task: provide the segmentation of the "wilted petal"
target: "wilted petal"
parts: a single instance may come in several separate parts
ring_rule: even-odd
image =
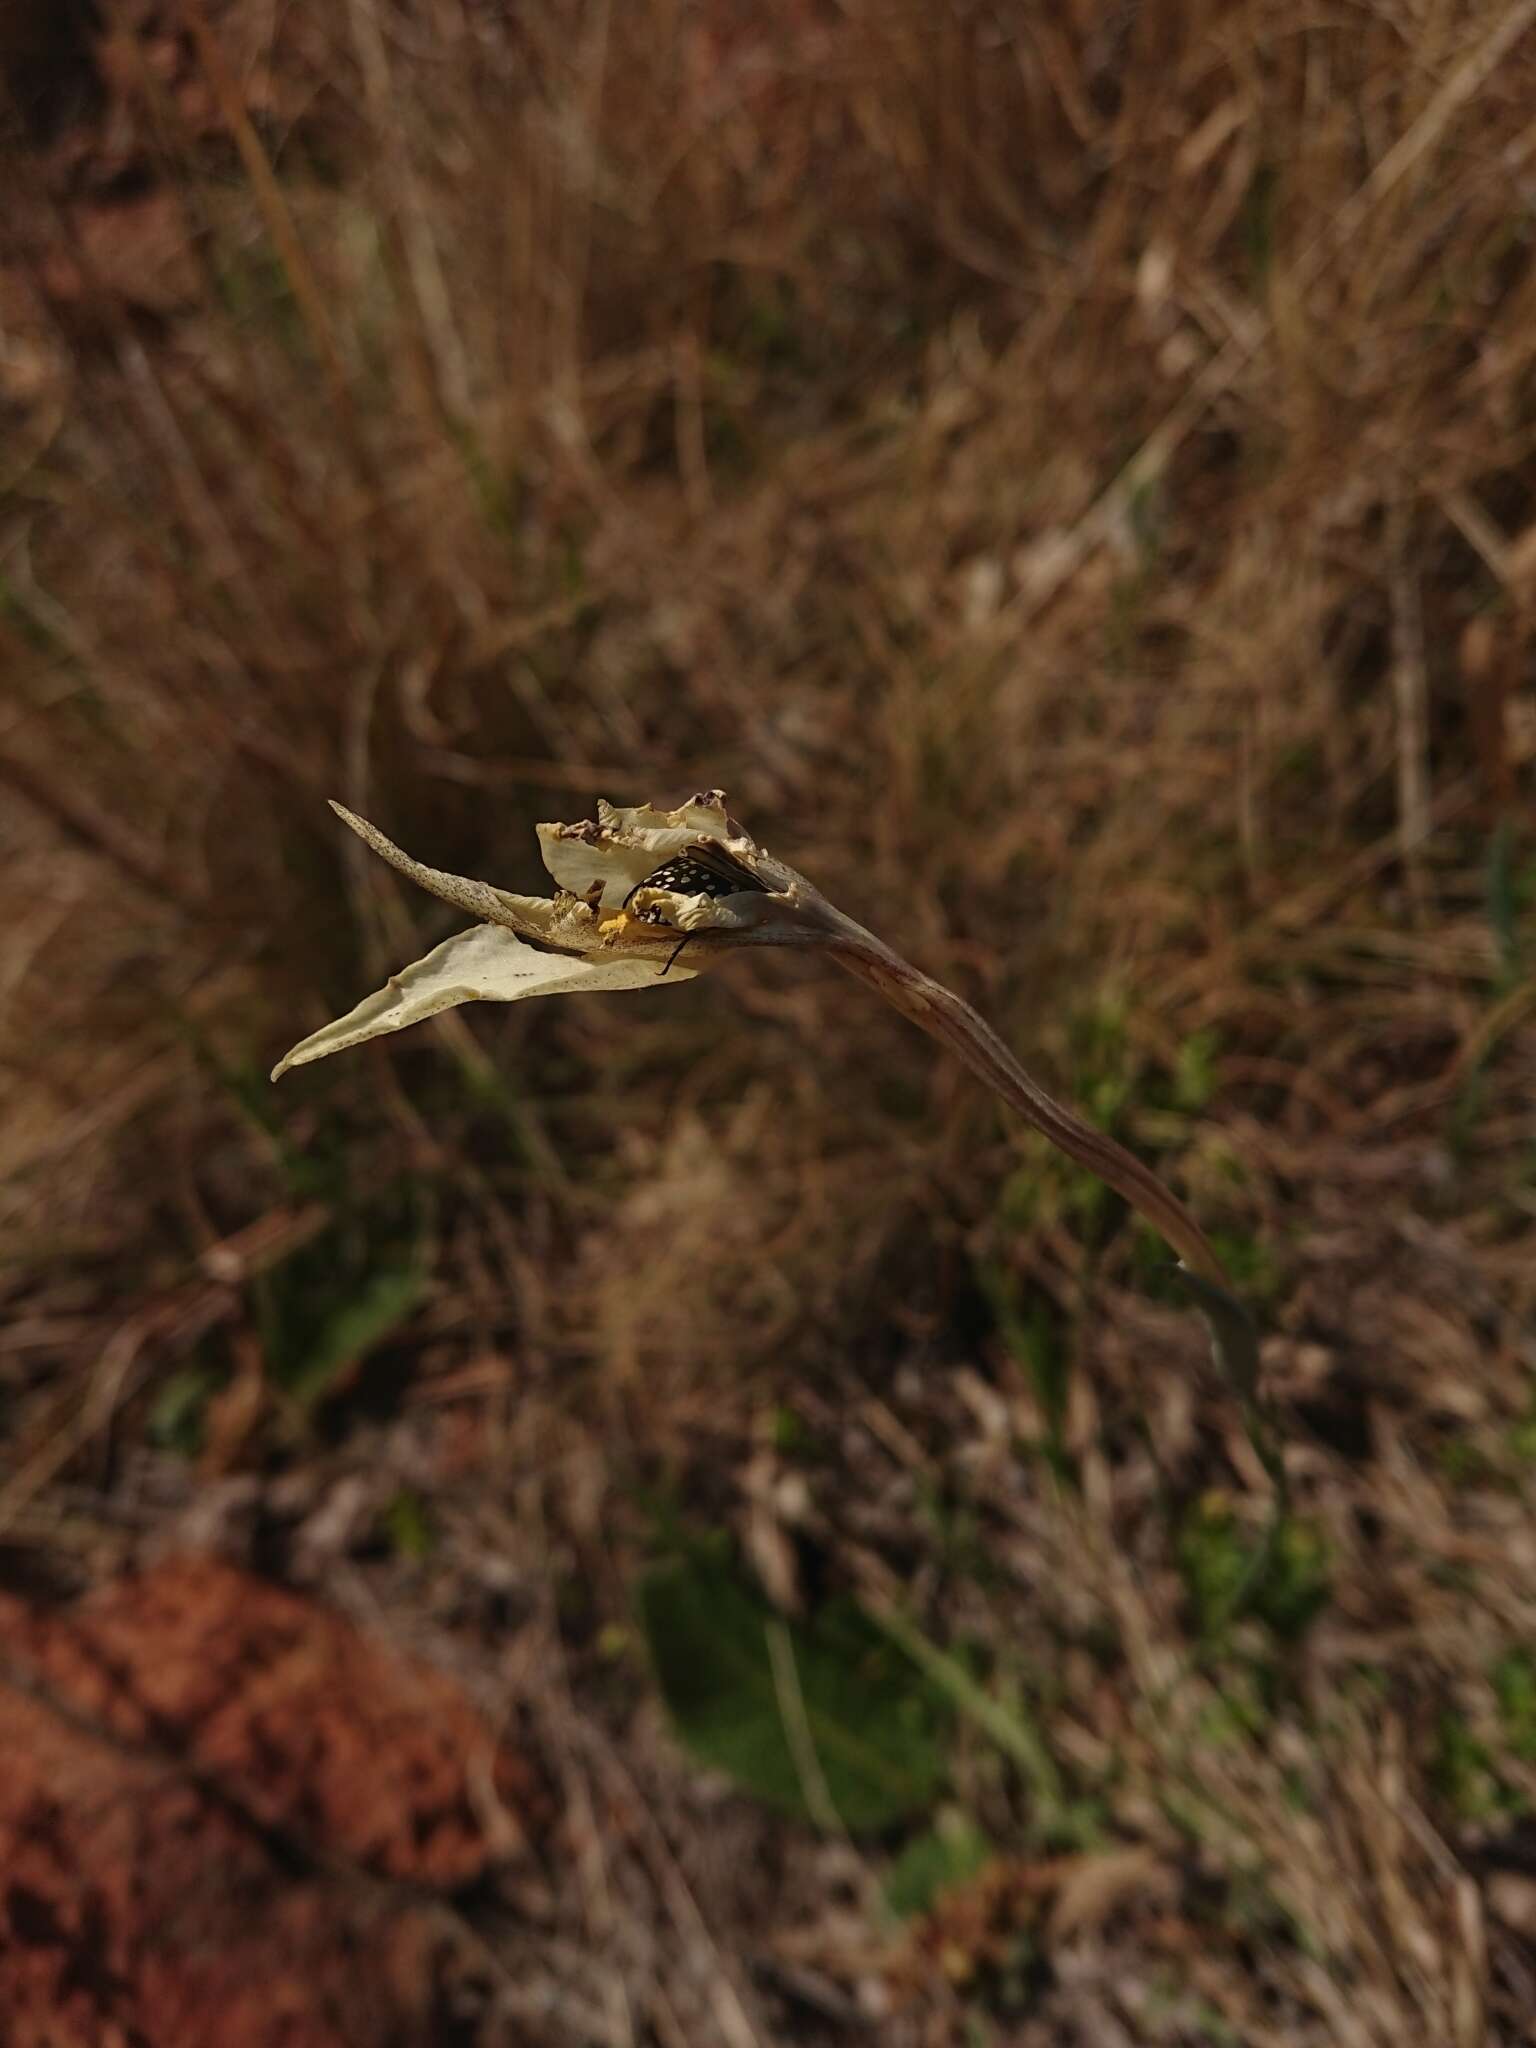
[[[725,812],[723,793],[712,790],[671,811],[660,811],[648,805],[620,808],[599,800],[597,821],[574,824],[540,824],[538,832],[545,865],[559,886],[584,899],[595,884],[602,884],[601,908],[608,912],[620,908],[632,891],[667,861],[702,841],[715,841],[742,855],[756,852],[752,841],[735,828]]]
[[[273,1081],[289,1069],[423,1020],[456,1005],[475,1000],[504,1001],[557,993],[630,989],[662,984],[661,964],[654,958],[615,955],[579,957],[537,950],[501,926],[479,925],[448,939],[423,958],[391,977],[386,987],[365,999],[349,1013],[303,1040],[274,1068]],[[692,977],[694,970],[681,964],[670,972],[665,985]]]
[[[425,865],[405,853],[378,828],[332,799],[329,807],[381,858],[427,891],[477,917],[536,939],[564,944],[565,934],[559,929],[561,908],[548,899],[517,895],[473,878],[463,877]]]

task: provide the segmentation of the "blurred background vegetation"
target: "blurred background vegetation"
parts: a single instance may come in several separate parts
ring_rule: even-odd
[[[1526,2039],[1536,1987],[1536,845],[1531,829],[1536,515],[1536,4],[1416,0],[1345,9],[1173,0],[1029,7],[909,0],[296,0],[32,8],[7,6],[0,438],[0,1579],[47,1605],[180,1549],[209,1550],[316,1595],[516,1706],[567,1812],[519,1978],[555,1987],[517,2040],[1463,2044]],[[1203,1220],[1257,1316],[1292,1495],[1284,1518],[1152,1237],[857,989],[798,961],[747,962],[658,1000],[474,1008],[268,1087],[276,1056],[454,926],[335,826],[334,794],[433,865],[537,889],[534,822],[716,785],[770,849],[980,1007],[1040,1078],[1159,1168]],[[493,1887],[460,1907],[495,1954],[513,1909]]]

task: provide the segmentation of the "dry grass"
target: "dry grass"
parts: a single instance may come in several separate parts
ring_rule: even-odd
[[[1535,1652],[1536,1040],[1530,630],[1536,591],[1536,7],[1426,1],[1351,12],[1204,1],[1028,11],[894,4],[493,8],[462,0],[167,9],[120,0],[96,103],[13,144],[0,313],[0,846],[8,878],[0,993],[3,1560],[29,1583],[75,1585],[192,1533],[326,1588],[525,1706],[561,1762],[577,1851],[552,1884],[558,1938],[486,1920],[521,1983],[528,2038],[713,2043],[862,2038],[906,2042],[1513,2043],[1536,2005],[1536,1713],[1508,1675]],[[772,961],[657,1002],[470,1013],[266,1091],[271,1059],[446,924],[345,842],[321,800],[335,793],[431,862],[526,887],[535,819],[717,783],[762,840],[978,1003],[1024,1058],[1177,1182],[1257,1302],[1295,1502],[1287,1579],[1230,1628],[1201,1599],[1263,1527],[1270,1490],[1145,1240],[859,992]],[[955,1763],[955,1794],[1015,1871],[891,1965],[870,1889],[896,1843],[829,1844],[689,1778],[620,1639],[634,1564],[667,1520],[729,1527],[776,1600],[849,1584],[978,1659],[984,1689],[1042,1735],[1058,1810],[974,1720]],[[378,1311],[379,1348],[313,1392],[318,1328],[360,1299]]]

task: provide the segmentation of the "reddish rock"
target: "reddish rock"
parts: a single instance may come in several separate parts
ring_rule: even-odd
[[[13,1615],[11,1639],[60,1694],[122,1739],[182,1757],[260,1821],[283,1827],[386,1875],[450,1889],[476,1880],[516,1834],[536,1792],[533,1773],[493,1738],[462,1692],[440,1673],[395,1656],[340,1617],[297,1594],[207,1558],[172,1559],[145,1576],[117,1582],[57,1618]],[[492,1787],[499,1840],[493,1844],[472,1787]]]
[[[530,1826],[537,1814],[531,1770],[494,1746],[468,1701],[443,1677],[392,1655],[316,1604],[208,1560],[174,1561],[56,1615],[0,1600],[0,1650],[24,1683],[0,1682],[0,2005],[5,2048],[329,2048],[423,2048],[448,2036],[445,1999],[457,1998],[452,2038],[462,2040],[463,1959],[430,1909],[336,1860],[428,1886],[455,1886],[482,1875],[510,1846],[498,1819],[495,1843],[478,1820],[469,1786],[476,1759],[502,1810]]]
[[[340,2048],[362,2041],[400,2045],[431,2042],[437,1974],[433,1931],[423,1911],[340,1894],[334,1884],[292,1874],[251,1827],[171,1768],[126,1755],[72,1727],[53,1711],[18,1692],[0,1690],[0,1923],[0,2003],[8,2048],[207,2048]]]

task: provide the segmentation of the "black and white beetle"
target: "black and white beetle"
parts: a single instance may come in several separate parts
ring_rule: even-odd
[[[705,841],[670,858],[633,888],[625,899],[625,908],[640,889],[653,888],[688,896],[703,895],[713,899],[746,892],[770,893],[763,882],[718,846]],[[660,905],[652,905],[634,914],[638,920],[662,926],[668,921]],[[685,933],[661,972],[666,975],[693,933]]]

